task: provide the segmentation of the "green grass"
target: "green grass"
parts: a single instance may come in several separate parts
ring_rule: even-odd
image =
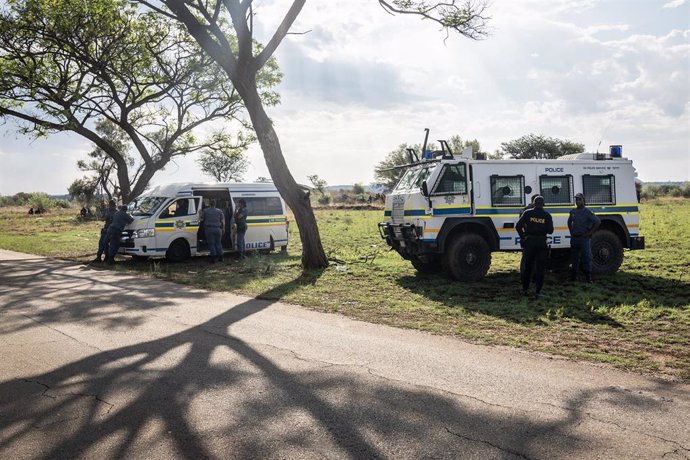
[[[640,232],[646,237],[647,249],[643,251],[628,251],[621,269],[616,275],[598,279],[594,286],[566,283],[564,273],[548,273],[544,299],[537,302],[519,297],[519,254],[495,253],[490,272],[484,281],[472,284],[453,282],[443,275],[422,275],[387,247],[378,234],[376,223],[382,219],[382,211],[318,210],[317,215],[325,252],[334,261],[327,270],[303,273],[300,267],[300,246],[295,224],[291,225],[290,253],[251,257],[243,262],[234,261],[224,265],[209,265],[204,257],[183,264],[122,262],[117,265],[116,270],[134,270],[177,282],[220,291],[230,291],[268,299],[279,299],[321,311],[338,313],[361,320],[455,336],[476,343],[512,346],[611,364],[627,369],[690,378],[690,205],[688,200],[663,200],[643,204]],[[99,223],[81,223],[68,214],[54,214],[38,218],[3,209],[0,224],[0,247],[21,251],[85,261],[92,257],[97,243]]]

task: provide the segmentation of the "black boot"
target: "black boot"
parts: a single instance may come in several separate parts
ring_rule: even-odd
[[[593,282],[592,278],[591,273],[586,273],[586,282],[589,284],[593,284]]]

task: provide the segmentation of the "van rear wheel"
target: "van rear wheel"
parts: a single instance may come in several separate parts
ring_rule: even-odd
[[[186,240],[182,239],[177,239],[171,244],[166,252],[166,259],[172,262],[181,262],[187,260],[190,256],[190,249],[188,244]]]
[[[624,255],[623,245],[617,235],[609,230],[598,230],[592,237],[591,243],[592,255],[592,272],[595,274],[611,274],[616,272],[622,263]]]
[[[487,273],[491,263],[491,252],[488,244],[485,239],[476,234],[469,233],[461,235],[453,240],[446,255],[444,263],[446,269],[453,278],[460,281],[471,282],[481,280]]]

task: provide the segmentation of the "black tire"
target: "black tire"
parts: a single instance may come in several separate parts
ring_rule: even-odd
[[[412,258],[411,262],[413,266],[418,272],[428,274],[433,274],[441,272],[443,270],[443,266],[439,258],[435,256],[428,256],[428,261],[423,261],[417,258]]]
[[[547,268],[554,271],[564,271],[568,270],[570,262],[570,249],[551,249],[547,263]]]
[[[132,259],[133,261],[138,263],[145,262],[149,259],[149,256],[136,255],[132,255]]]
[[[616,272],[622,263],[624,255],[623,245],[617,235],[609,230],[598,230],[592,237],[591,243],[592,255],[592,273],[597,274],[611,274]]]
[[[490,248],[485,239],[476,234],[470,233],[461,235],[452,241],[446,254],[444,262],[445,267],[451,277],[460,281],[472,282],[480,280],[485,276],[489,269],[491,262],[491,253]]]
[[[166,252],[166,259],[172,262],[181,262],[187,260],[190,256],[190,249],[188,244],[186,240],[182,239],[176,239],[170,246]]]

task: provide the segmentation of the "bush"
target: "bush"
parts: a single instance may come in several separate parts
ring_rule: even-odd
[[[317,200],[319,204],[324,205],[329,205],[331,202],[331,196],[328,194],[323,194]]]
[[[41,214],[55,207],[54,199],[53,201],[47,194],[38,192],[40,193],[32,193],[28,201],[28,205],[34,209],[34,211],[40,211]]]
[[[57,200],[53,200],[54,206],[55,207],[64,209],[68,209],[72,207],[72,205],[70,201],[63,199],[55,199]]]

